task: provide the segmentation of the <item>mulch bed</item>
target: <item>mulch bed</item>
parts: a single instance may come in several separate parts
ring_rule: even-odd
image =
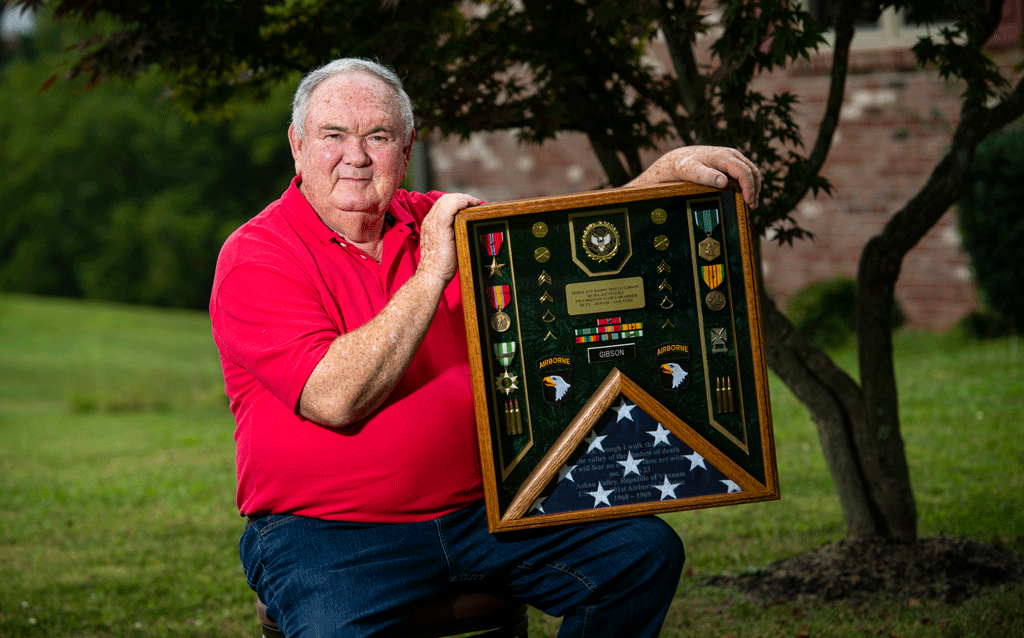
[[[968,538],[949,536],[921,538],[915,543],[903,544],[868,538],[850,538],[828,544],[814,550],[773,562],[754,573],[715,576],[708,581],[710,585],[736,588],[765,603],[782,599],[814,597],[824,600],[852,599],[882,593],[913,598],[940,598],[952,603],[963,601],[986,589],[1007,583],[1024,581],[1024,557],[1010,550]]]

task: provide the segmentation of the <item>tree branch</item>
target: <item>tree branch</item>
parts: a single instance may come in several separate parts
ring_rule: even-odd
[[[886,519],[898,527],[887,530],[890,537],[908,541],[916,538],[916,517],[912,491],[900,491],[897,480],[910,483],[903,441],[899,429],[899,410],[892,342],[891,317],[897,279],[905,256],[969,188],[969,176],[978,144],[990,134],[1020,116],[1024,109],[1024,79],[1001,103],[990,108],[965,103],[960,123],[954,133],[950,150],[937,165],[922,190],[891,218],[880,233],[867,242],[862,252],[857,275],[857,315],[858,359],[869,427],[856,431],[856,445],[860,450],[873,499],[887,515]]]
[[[629,173],[622,163],[614,149],[601,142],[594,133],[588,132],[587,137],[606,175],[613,186],[620,186],[630,181]]]
[[[784,190],[785,194],[778,200],[774,207],[778,211],[789,211],[795,208],[811,188],[814,176],[819,174],[829,154],[838,123],[844,97],[849,64],[851,43],[855,33],[855,26],[860,2],[848,1],[842,4],[835,26],[835,38],[830,75],[830,86],[824,114],[818,130],[818,134],[803,170],[794,183]]]
[[[682,108],[692,118],[702,104],[706,103],[703,76],[700,74],[692,48],[692,42],[684,45],[678,28],[675,12],[668,7],[665,0],[659,1],[660,21],[670,58],[676,74],[678,91]],[[666,109],[677,130],[681,133],[688,130],[687,123],[674,109]],[[697,143],[702,137],[696,133],[690,143]]]

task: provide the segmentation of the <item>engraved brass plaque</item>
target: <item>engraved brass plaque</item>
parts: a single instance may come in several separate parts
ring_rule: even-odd
[[[624,311],[644,308],[646,304],[645,298],[644,281],[642,277],[631,277],[618,279],[580,282],[565,284],[566,307],[569,315],[578,315]]]

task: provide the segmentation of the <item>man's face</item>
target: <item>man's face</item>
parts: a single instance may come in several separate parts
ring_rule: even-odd
[[[397,99],[391,88],[375,77],[361,73],[348,73],[328,78],[313,91],[305,124],[306,139],[300,139],[293,123],[289,130],[289,138],[297,173],[302,177],[301,190],[316,212],[328,223],[350,219],[353,213],[381,217],[387,209],[395,192],[405,176],[411,151],[412,141],[406,144]]]

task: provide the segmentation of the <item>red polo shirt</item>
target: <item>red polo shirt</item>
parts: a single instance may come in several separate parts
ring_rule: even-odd
[[[214,280],[210,310],[214,337],[219,349],[231,408],[236,420],[237,503],[242,515],[273,512],[358,522],[407,522],[429,520],[482,498],[467,347],[458,278],[447,287],[434,320],[405,374],[382,406],[369,417],[341,429],[325,428],[298,415],[298,401],[306,380],[335,338],[359,327],[374,317],[414,272],[419,261],[419,224],[441,193],[418,194],[399,190],[390,205],[380,264],[347,242],[322,222],[300,192],[297,178],[279,200],[231,234],[221,251]]]

